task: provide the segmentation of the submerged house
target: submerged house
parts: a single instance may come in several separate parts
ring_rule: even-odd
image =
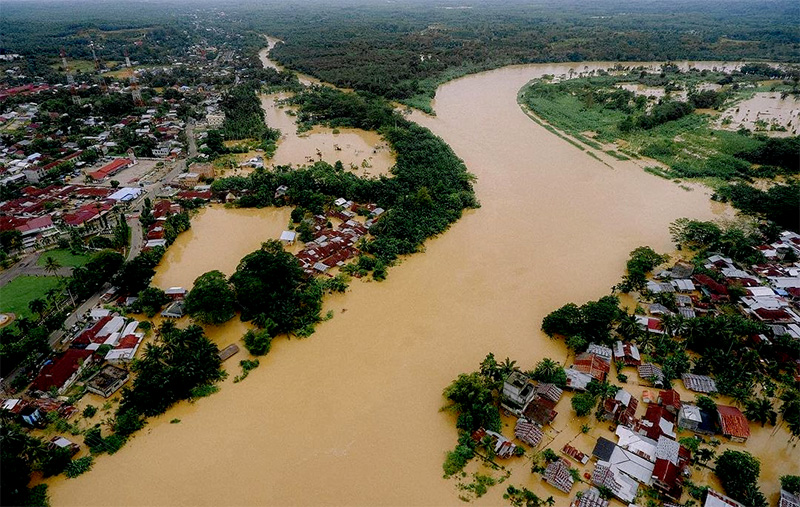
[[[559,458],[547,466],[543,478],[549,484],[566,493],[570,492],[574,484],[574,479],[570,471],[569,463],[563,458]]]
[[[535,387],[528,377],[519,372],[515,371],[508,376],[503,385],[501,406],[510,412],[519,415],[525,407],[533,398],[535,394]]]
[[[682,380],[686,389],[689,390],[706,394],[717,391],[715,381],[710,377],[703,375],[698,375],[686,373],[682,375]]]
[[[538,424],[529,421],[523,418],[519,418],[515,426],[515,435],[517,439],[533,447],[538,446],[543,437],[543,433],[542,429]]]
[[[750,435],[749,422],[741,411],[737,408],[730,406],[718,405],[717,408],[721,433],[733,441],[738,442],[746,442]]]
[[[687,404],[683,404],[678,412],[677,423],[679,428],[688,430],[703,435],[715,435],[715,422],[711,414],[702,410],[695,405]]]

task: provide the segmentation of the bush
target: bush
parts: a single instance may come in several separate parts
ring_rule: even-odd
[[[596,398],[591,393],[578,393],[573,396],[571,402],[572,406],[578,416],[583,417],[591,413],[597,402]]]
[[[65,473],[67,477],[72,478],[77,477],[91,469],[93,464],[93,456],[85,456],[87,457],[80,458],[69,463],[65,468]]]
[[[87,405],[84,409],[82,413],[83,417],[85,418],[89,418],[93,417],[96,413],[98,408],[92,405]]]
[[[270,350],[273,337],[270,335],[269,331],[265,329],[266,330],[248,330],[243,338],[244,344],[245,346],[252,355],[259,356],[266,355]]]

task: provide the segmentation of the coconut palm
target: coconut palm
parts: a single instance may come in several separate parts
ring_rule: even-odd
[[[633,340],[639,337],[642,333],[637,320],[635,316],[627,313],[620,319],[620,322],[617,328],[617,332],[623,337],[629,340]]]
[[[38,314],[40,320],[43,316],[43,313],[46,307],[46,304],[44,300],[40,298],[36,298],[29,302],[28,307],[32,313]]]
[[[498,365],[500,372],[501,378],[505,379],[512,373],[518,369],[516,366],[516,361],[512,361],[507,357],[503,362]]]
[[[56,259],[51,256],[46,256],[44,268],[46,272],[52,275],[57,273],[62,266],[60,262]]]
[[[771,401],[765,397],[766,398],[755,399],[747,401],[745,412],[746,417],[752,421],[761,423],[762,427],[768,422],[773,425],[774,425],[777,419],[777,413],[773,408]]]

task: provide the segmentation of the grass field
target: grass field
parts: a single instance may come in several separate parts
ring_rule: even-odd
[[[38,298],[44,298],[46,293],[49,289],[54,288],[58,285],[59,281],[57,277],[53,276],[35,277],[37,276],[19,276],[4,286],[0,288],[0,313],[14,313],[18,317],[32,315],[28,307],[29,302]]]
[[[89,261],[89,256],[83,255],[76,255],[65,249],[57,249],[48,251],[42,253],[37,262],[38,265],[44,267],[48,257],[52,257],[59,262],[60,265],[64,267],[77,267],[82,266]]]

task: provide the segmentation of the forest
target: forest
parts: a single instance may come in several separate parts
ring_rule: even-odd
[[[195,2],[191,20],[180,2],[148,3],[146,9],[129,8],[131,4],[92,3],[88,10],[84,2],[28,2],[5,6],[0,26],[0,53],[18,53],[31,56],[24,64],[42,73],[44,60],[55,61],[60,47],[66,47],[72,58],[90,59],[89,39],[101,39],[107,60],[118,60],[126,47],[133,58],[145,62],[162,62],[197,39],[199,22],[212,29],[201,33],[210,43],[236,44],[254,55],[261,42],[257,34],[270,34],[284,39],[273,51],[273,57],[290,67],[336,85],[371,92],[428,110],[438,84],[464,74],[516,63],[601,60],[666,61],[679,59],[797,61],[800,32],[800,13],[792,0],[695,2],[684,0],[667,4],[626,0],[583,1],[569,0],[557,4],[489,1],[462,9],[457,2],[446,1],[435,4],[416,0],[387,3],[365,0],[331,3],[322,1],[302,2],[226,3],[223,10],[212,2]],[[132,45],[137,39],[145,44]]]

